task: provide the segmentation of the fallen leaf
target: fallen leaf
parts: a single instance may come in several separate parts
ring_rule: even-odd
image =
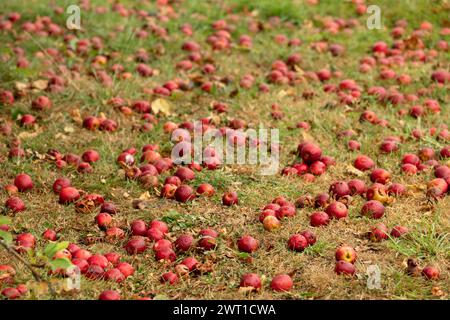
[[[246,294],[251,293],[254,289],[254,287],[250,286],[246,287],[240,287],[238,290],[239,293]]]
[[[23,91],[27,89],[28,89],[28,84],[21,82],[15,82],[15,88],[19,91]]]
[[[37,136],[43,132],[42,128],[38,128],[36,131],[32,132],[25,131],[20,133],[18,136],[21,139],[33,138]]]
[[[153,101],[151,105],[152,111],[156,114],[162,113],[162,114],[167,116],[171,114],[172,114],[171,108],[173,107],[171,105],[167,100],[163,99],[157,99]]]
[[[74,132],[74,128],[70,126],[65,126],[64,128],[64,132],[68,133],[72,133]]]
[[[78,124],[81,125],[83,121],[81,115],[80,110],[78,109],[73,109],[70,111],[70,115],[73,121]]]
[[[355,175],[359,177],[363,176],[364,174],[363,172],[354,167],[350,165],[347,165],[346,170],[347,173]]]
[[[45,90],[48,86],[48,80],[46,80],[40,79],[42,80],[37,80],[32,82],[32,88],[40,90]]]
[[[138,200],[139,199],[140,200],[150,200],[151,198],[151,196],[149,192],[147,191],[143,193],[139,196]]]

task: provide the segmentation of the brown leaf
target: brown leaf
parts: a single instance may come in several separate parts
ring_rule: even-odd
[[[350,174],[356,175],[356,176],[360,177],[364,175],[364,173],[353,166],[349,165],[347,165],[346,168],[346,172]]]
[[[33,138],[37,136],[42,133],[43,129],[42,128],[38,128],[36,131],[32,132],[24,131],[19,134],[18,137],[21,139]]]
[[[39,80],[33,81],[31,84],[32,88],[39,90],[45,90],[48,86],[48,80],[45,80],[41,79]]]
[[[19,81],[15,82],[15,86],[16,90],[20,91],[24,91],[28,89],[29,87],[29,85],[25,83],[21,82],[17,82]]]
[[[77,107],[76,109],[73,109],[69,112],[71,117],[74,122],[80,125],[81,125],[83,121],[81,115],[80,111]]]

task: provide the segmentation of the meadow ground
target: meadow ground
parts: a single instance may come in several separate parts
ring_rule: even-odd
[[[120,283],[82,278],[80,291],[57,294],[57,299],[96,299],[103,290],[117,290],[123,299],[146,297],[161,299],[447,299],[450,292],[450,196],[433,199],[426,195],[427,183],[436,177],[432,166],[410,176],[400,169],[403,155],[429,146],[437,153],[449,144],[450,101],[448,76],[440,85],[430,77],[435,70],[449,71],[450,3],[446,1],[372,1],[380,7],[382,28],[370,30],[365,26],[369,13],[358,14],[356,1],[278,1],[210,0],[170,1],[170,6],[148,1],[120,1],[121,7],[110,1],[84,1],[80,4],[81,30],[67,30],[66,25],[68,1],[14,1],[3,2],[0,11],[0,91],[13,91],[15,102],[0,101],[1,128],[11,127],[0,136],[0,185],[12,184],[17,174],[24,172],[33,177],[33,190],[18,194],[28,208],[15,214],[5,209],[4,216],[11,216],[10,229],[13,236],[27,232],[37,237],[37,252],[49,243],[41,235],[47,229],[57,230],[59,240],[75,243],[93,253],[116,252],[134,267],[136,273]],[[168,121],[179,124],[207,118],[217,128],[236,125],[235,119],[244,120],[244,128],[266,127],[279,130],[280,167],[276,175],[260,176],[256,165],[224,165],[214,170],[202,169],[189,184],[194,187],[206,182],[215,188],[215,194],[184,203],[158,196],[164,180],[176,171],[171,169],[158,175],[158,185],[145,187],[139,179],[126,179],[124,167],[115,160],[123,150],[134,147],[138,166],[144,144],[157,144],[162,157],[169,157],[173,144],[164,126]],[[280,228],[271,232],[265,230],[258,219],[261,209],[276,197],[283,196],[292,203],[301,196],[328,193],[330,183],[358,178],[371,185],[369,173],[356,170],[352,164],[359,153],[371,157],[377,166],[391,172],[391,181],[405,185],[408,192],[386,205],[385,215],[378,221],[361,215],[360,210],[367,199],[354,195],[346,219],[334,219],[325,227],[310,227],[310,215],[321,208],[298,208],[294,217],[283,219]],[[212,228],[219,232],[216,248],[208,251],[193,249],[186,253],[177,253],[176,262],[156,262],[151,246],[142,254],[128,255],[122,246],[129,240],[130,223],[137,219],[166,221],[171,231],[165,238],[174,241],[182,232],[196,236],[202,228]],[[52,190],[53,181],[65,175],[77,189],[101,195],[119,208],[113,223],[127,233],[123,239],[108,239],[94,220],[100,209],[84,213],[75,210],[75,204],[61,205]],[[297,145],[304,140],[312,141],[337,162],[311,182],[298,175],[281,175],[282,169],[299,161]],[[92,173],[80,173],[73,164],[57,169],[54,159],[46,155],[49,149],[79,155],[91,148],[100,153],[100,160],[92,164]],[[32,275],[26,267],[0,247],[0,264],[12,265],[17,271],[11,283],[0,280],[0,289],[26,283],[32,293],[21,298],[50,299],[50,294],[32,292]],[[342,243],[352,246],[357,251],[356,274],[353,278],[335,274],[335,251]],[[159,278],[188,256],[197,258],[200,270],[172,285],[161,283]],[[405,236],[374,243],[366,236],[370,228],[381,222],[391,228],[399,224],[410,229]],[[317,235],[317,242],[302,252],[293,252],[286,247],[289,236],[304,230],[311,230]],[[417,259],[421,267],[431,264],[440,269],[440,278],[432,281],[406,273],[409,258]],[[117,131],[87,130],[81,122],[88,115],[117,121]],[[286,61],[294,53],[300,58],[288,65],[290,79],[279,80],[268,77],[276,60]],[[256,292],[239,290],[240,276],[251,271],[263,279],[262,288]],[[276,292],[270,289],[270,280],[279,273],[290,274],[295,286],[288,292]],[[240,252],[235,243],[245,233],[259,240],[259,249],[251,254]],[[423,105],[428,98],[439,102],[440,113],[428,110],[418,118],[410,115],[412,105]],[[367,267],[375,265],[381,269],[380,287],[372,290],[367,285]],[[132,104],[138,100],[152,102],[161,98],[145,120]],[[23,254],[45,281],[54,278],[35,256]],[[389,136],[399,137],[398,151],[382,153],[379,146]],[[153,92],[170,80],[176,80],[183,88],[164,95]],[[240,204],[228,207],[222,204],[222,194],[231,190],[237,192]],[[397,53],[374,54],[371,47],[381,40],[392,49],[397,44]],[[41,94],[51,99],[52,107],[40,111],[31,103]],[[365,110],[372,110],[382,122],[359,121]],[[387,99],[379,99],[367,89],[378,86],[385,87]],[[152,76],[144,76],[135,69],[140,62],[152,68]],[[201,48],[193,53],[182,49],[187,40],[198,43]],[[25,151],[25,157],[8,157],[15,144]],[[320,82],[316,72],[325,69],[331,72],[331,79]],[[25,113],[36,116],[35,124],[21,125]],[[358,152],[347,148],[348,140],[357,140],[361,146]],[[8,26],[8,14],[20,12],[20,19]],[[401,35],[394,39],[391,31],[406,21]],[[228,106],[223,114],[212,107],[216,101]],[[351,90],[342,89],[344,79],[354,79]],[[118,107],[110,103],[115,96],[124,99]],[[361,61],[365,56],[367,60],[367,72],[361,72]],[[0,203],[4,204],[10,196],[2,189]],[[440,165],[449,165],[448,158],[436,157]],[[297,128],[300,121],[309,123],[310,129]],[[242,35],[249,35],[251,45],[239,40]],[[216,67],[212,73],[205,72],[205,63]],[[325,92],[326,84],[336,85],[337,89]],[[180,61],[190,61],[192,68],[184,68]],[[412,134],[415,129],[424,133],[418,139]],[[399,79],[398,75],[409,75],[410,81]],[[271,108],[275,103],[280,107],[281,114]],[[260,84],[267,84],[268,92],[260,90]],[[32,22],[35,27],[24,28],[25,22]],[[353,137],[343,136],[343,132],[353,132]],[[144,200],[137,207],[135,199]],[[396,93],[404,99],[398,103]]]

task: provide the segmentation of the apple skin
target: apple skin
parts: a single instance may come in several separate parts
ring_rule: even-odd
[[[193,237],[189,234],[182,234],[184,235],[180,235],[176,240],[174,244],[176,249],[182,252],[185,252],[189,250],[192,246],[194,241]]]
[[[308,243],[308,247],[310,245],[314,245],[316,243],[317,239],[316,235],[311,231],[310,230],[306,230],[299,233],[306,239]]]
[[[355,267],[352,263],[342,260],[336,262],[335,268],[335,272],[339,275],[349,275],[353,276],[356,272],[356,268]]]
[[[232,191],[233,192],[228,192],[223,195],[222,201],[223,205],[228,206],[230,206],[238,204],[238,196],[236,192]]]
[[[195,194],[193,190],[190,186],[186,185],[181,185],[181,186],[177,188],[174,195],[176,200],[183,203],[190,201],[195,198]]]
[[[407,227],[402,226],[398,225],[398,226],[393,227],[390,234],[391,234],[392,237],[397,238],[398,238],[408,233],[409,231]]]
[[[199,265],[199,262],[193,257],[187,257],[180,263],[188,268],[189,272],[192,272],[196,270]]]
[[[68,178],[62,177],[57,179],[56,179],[53,184],[52,188],[55,194],[59,194],[60,192],[63,188],[71,186],[71,182]]]
[[[312,163],[315,161],[320,160],[320,159],[322,155],[322,150],[318,146],[313,143],[309,142],[303,142],[305,143],[301,143],[298,147],[298,152],[302,159],[307,163]]]
[[[163,234],[167,234],[169,232],[169,228],[167,224],[165,222],[158,220],[152,220],[149,225],[149,229],[151,228],[155,228],[160,230]]]
[[[252,237],[248,235],[244,235],[237,241],[237,245],[240,251],[244,252],[251,253],[257,250],[259,246],[259,241]]]
[[[144,238],[140,237],[137,237],[130,239],[125,246],[125,250],[126,250],[128,254],[132,255],[133,254],[139,254],[144,252],[147,248],[147,244]]]
[[[100,212],[95,218],[96,221],[98,226],[103,229],[109,226],[112,222],[112,217],[108,213]]]
[[[154,252],[161,250],[172,249],[172,245],[171,241],[170,241],[166,239],[160,239],[154,243],[153,248],[152,248]]]
[[[12,211],[14,213],[20,212],[26,210],[26,208],[25,204],[19,197],[13,196],[9,198],[8,198],[5,203],[5,207]]]
[[[348,215],[348,210],[346,205],[341,202],[337,201],[336,202],[332,202],[326,209],[325,212],[332,218],[339,219],[346,218]]]
[[[388,239],[388,229],[386,225],[382,223],[381,223],[376,226],[372,227],[370,232],[369,233],[369,237],[371,241],[378,242]]]
[[[363,195],[366,191],[367,188],[366,187],[365,182],[359,179],[353,179],[349,181],[348,184],[350,191],[350,195],[354,196],[355,195]]]
[[[58,237],[56,232],[55,231],[51,229],[48,229],[44,231],[42,235],[44,239],[51,241],[56,241]]]
[[[375,162],[370,158],[368,156],[362,155],[360,155],[355,159],[354,164],[355,168],[359,169],[357,170],[365,171],[369,170],[375,166]]]
[[[82,160],[88,163],[92,163],[96,162],[100,160],[100,156],[99,153],[95,150],[86,150],[82,155]]]
[[[81,259],[85,260],[87,260],[93,255],[87,250],[83,249],[79,249],[72,253],[73,258]]]
[[[99,254],[95,254],[88,258],[87,260],[90,265],[97,265],[103,268],[105,268],[108,266],[109,262],[104,256]]]
[[[381,168],[377,168],[373,170],[370,176],[371,181],[374,183],[386,184],[386,183],[390,181],[391,177],[391,174],[387,171]]]
[[[309,244],[308,241],[303,235],[299,234],[295,234],[291,236],[288,241],[288,248],[291,250],[299,252],[303,251]]]
[[[338,199],[345,196],[350,195],[351,191],[348,185],[345,181],[340,181],[333,183],[329,188],[329,192],[334,198]]]
[[[261,289],[262,283],[260,277],[255,273],[246,273],[248,274],[244,274],[241,278],[240,287],[251,287],[252,289],[252,291],[256,291],[260,289]]]
[[[162,273],[160,281],[163,283],[167,283],[171,285],[173,285],[179,282],[179,278],[177,274],[172,272],[168,272],[163,274]]]
[[[59,203],[63,204],[67,204],[75,201],[79,199],[80,198],[80,194],[78,190],[72,187],[64,187],[66,188],[62,188],[59,194]]]
[[[422,274],[426,279],[431,280],[438,280],[440,276],[440,273],[438,268],[432,265],[428,265],[424,267],[422,271]]]
[[[264,229],[268,231],[272,231],[278,229],[281,225],[280,221],[274,216],[269,215],[264,218],[263,223]]]
[[[376,200],[371,200],[367,202],[366,202],[361,209],[361,214],[364,216],[368,216],[374,219],[379,219],[384,216],[385,208],[382,203]]]
[[[155,252],[155,259],[156,261],[165,260],[172,262],[173,262],[176,260],[176,256],[175,252],[171,249],[164,249]]]
[[[155,242],[163,239],[164,237],[164,233],[159,229],[155,227],[151,227],[147,230],[146,234],[147,238],[148,238],[152,241],[156,241]]]
[[[120,259],[120,255],[114,252],[110,252],[105,254],[104,253],[104,257],[114,266],[118,266],[117,265]]]
[[[201,195],[209,197],[213,196],[215,192],[215,190],[213,186],[207,183],[202,183],[204,184],[200,184],[197,188],[196,191],[198,195]]]
[[[287,292],[291,290],[293,286],[293,282],[290,276],[286,274],[282,274],[275,276],[272,280],[270,286],[273,291],[280,292]]]
[[[328,224],[330,220],[328,214],[322,211],[317,211],[319,212],[314,212],[310,217],[310,222],[311,226],[316,227],[328,225]]]
[[[122,263],[118,263],[116,267],[126,278],[133,275],[135,271],[132,265],[129,265],[131,264],[124,262],[120,262]]]
[[[136,220],[131,223],[131,231],[133,235],[138,236],[145,236],[147,233],[147,229],[148,231],[146,224],[143,220]]]
[[[111,290],[104,290],[99,296],[99,300],[121,300],[121,296],[120,295],[117,291]]]
[[[24,192],[32,189],[33,187],[33,182],[30,176],[26,174],[22,173],[23,174],[20,174],[15,177],[14,184],[18,189],[20,192]]]
[[[336,261],[340,261],[342,260],[353,264],[356,260],[357,256],[356,252],[352,247],[345,245],[343,245],[337,249],[335,253],[335,257]]]
[[[104,279],[107,281],[112,281],[118,283],[120,283],[124,281],[125,279],[125,277],[120,270],[116,268],[114,268],[107,270],[104,274]]]
[[[1,291],[1,295],[6,298],[10,300],[18,299],[21,295],[19,291],[15,288],[10,287],[6,288]]]

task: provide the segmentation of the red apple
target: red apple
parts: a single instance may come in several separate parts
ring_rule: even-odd
[[[329,223],[329,217],[327,213],[320,211],[318,212],[314,212],[310,217],[310,222],[311,226],[316,227],[326,225]]]
[[[179,279],[178,275],[172,272],[168,272],[161,275],[161,282],[166,283],[168,283],[172,285],[177,283],[179,280]]]
[[[207,183],[203,183],[198,186],[196,190],[197,194],[209,197],[213,196],[215,192],[215,190],[213,186]]]
[[[44,239],[51,241],[56,241],[57,239],[57,234],[54,230],[50,229],[48,229],[44,231],[42,235]]]
[[[7,208],[13,212],[16,213],[22,211],[23,211],[27,208],[26,207],[23,201],[18,197],[13,196],[13,197],[8,198],[5,203],[6,208]]]
[[[309,244],[308,241],[303,235],[299,234],[295,234],[291,236],[288,241],[288,248],[291,250],[300,252],[304,250]]]
[[[102,292],[99,297],[99,300],[121,300],[121,296],[120,295],[117,291],[111,290],[106,290]]]
[[[147,233],[147,228],[146,223],[142,220],[136,220],[131,223],[131,231],[133,235],[138,236],[145,236]]]
[[[155,228],[160,230],[163,234],[167,234],[169,232],[169,228],[165,222],[158,220],[152,220],[149,225],[149,228]]]
[[[361,209],[361,214],[365,216],[368,216],[372,218],[377,219],[381,218],[384,214],[385,208],[382,203],[376,200],[371,200],[367,202],[366,202]]]
[[[128,254],[132,255],[133,254],[139,254],[144,252],[147,248],[147,244],[144,238],[140,237],[134,237],[127,242],[125,246],[125,250],[126,250]]]
[[[431,280],[435,280],[439,279],[440,274],[439,269],[432,265],[428,265],[424,267],[422,271],[422,274],[426,279]]]
[[[112,217],[108,213],[102,212],[95,217],[95,221],[96,220],[98,226],[101,228],[105,228],[110,225],[112,221]]]
[[[285,274],[281,274],[276,276],[272,279],[270,286],[272,290],[279,292],[287,292],[291,290],[293,286],[293,282],[290,276]]]
[[[397,238],[403,236],[403,235],[408,233],[408,228],[398,225],[400,226],[397,226],[393,227],[390,234],[392,235],[390,236]]]
[[[134,274],[135,270],[134,270],[133,266],[128,263],[124,262],[122,262],[117,264],[117,268],[126,278]]]
[[[315,234],[312,231],[306,230],[299,233],[306,239],[308,243],[308,245],[312,245],[316,243],[317,239]]]
[[[180,202],[184,203],[190,201],[195,198],[195,194],[193,190],[190,186],[186,185],[182,185],[176,189],[175,194],[175,199]]]
[[[272,231],[279,228],[281,225],[280,221],[274,216],[269,216],[271,215],[264,217],[263,223],[264,229],[268,231]]]
[[[248,235],[244,235],[246,236],[242,236],[237,242],[237,245],[240,251],[251,253],[257,250],[259,246],[259,241],[252,237]]]
[[[351,263],[343,260],[339,260],[341,261],[336,262],[335,268],[335,272],[339,275],[343,274],[344,275],[354,275],[356,271],[355,266]]]
[[[88,163],[92,163],[96,162],[100,160],[100,156],[98,152],[94,150],[88,150],[82,154],[82,160]]]
[[[261,279],[260,278],[257,274],[253,273],[247,273],[242,276],[240,284],[240,287],[246,287],[244,288],[250,287],[255,291],[260,289],[262,285]]]
[[[346,206],[346,205],[341,202],[338,201],[334,201],[336,202],[332,202],[326,209],[325,212],[332,218],[340,219],[344,218],[348,216],[348,210]]]
[[[59,203],[64,204],[70,203],[75,201],[79,199],[80,198],[80,194],[78,190],[72,187],[64,187],[66,188],[62,188],[60,193],[59,194]]]
[[[377,242],[388,239],[388,229],[385,225],[381,223],[376,226],[372,227],[370,232],[369,235],[370,240]]]
[[[174,244],[177,249],[178,250],[183,252],[188,251],[192,246],[194,238],[189,234],[183,234],[177,238]]]
[[[336,250],[335,255],[336,261],[338,261],[342,260],[350,263],[354,263],[356,260],[357,256],[356,252],[352,247],[345,245],[343,245]]]
[[[223,195],[222,199],[222,203],[226,206],[230,206],[238,204],[238,196],[236,192],[232,191],[233,192],[228,192]]]
[[[107,281],[112,281],[118,283],[120,283],[124,281],[125,280],[125,276],[122,274],[120,270],[116,268],[114,268],[107,270],[104,274],[104,279]]]
[[[30,176],[26,174],[20,174],[15,177],[14,184],[18,189],[21,192],[27,191],[32,189],[33,187],[33,182]]]
[[[71,186],[71,182],[68,178],[62,177],[57,179],[56,179],[52,187],[53,191],[58,195],[63,188]]]

